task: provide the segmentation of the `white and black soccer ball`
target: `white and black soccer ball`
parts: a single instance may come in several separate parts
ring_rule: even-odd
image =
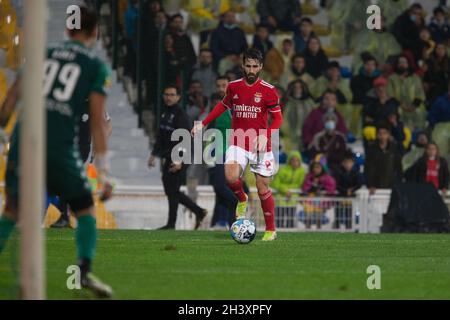
[[[233,223],[233,224],[230,229],[230,232],[233,239],[240,244],[247,244],[249,243],[255,238],[256,234],[256,226],[253,221],[252,221],[248,219],[240,219]]]

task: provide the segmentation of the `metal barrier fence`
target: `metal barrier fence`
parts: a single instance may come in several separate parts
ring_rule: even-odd
[[[290,199],[283,199],[276,196],[275,221],[278,230],[298,232],[305,231],[345,232],[374,233],[379,233],[382,225],[383,216],[387,211],[390,198],[390,190],[377,190],[376,194],[370,196],[367,188],[359,191],[355,197],[342,198],[338,197],[308,197],[300,196]],[[145,229],[150,230],[162,226],[167,222],[168,208],[167,199],[161,186],[118,186],[115,190],[114,197],[104,204],[107,214],[111,214],[115,221],[114,225],[119,229]],[[215,202],[215,195],[211,186],[197,186],[197,192],[198,196],[196,200],[199,205],[207,209],[209,213],[200,229],[209,230]],[[249,202],[247,217],[254,220],[259,230],[263,230],[265,225],[259,199],[256,190],[252,190],[252,196]],[[195,215],[180,205],[178,213],[176,228],[180,230],[193,230],[195,223]],[[4,184],[0,182],[0,204],[4,205]],[[450,209],[450,199],[448,195],[443,199]],[[187,193],[187,187],[182,187],[182,191]]]
[[[290,199],[283,199],[276,196],[275,222],[278,229],[285,231],[326,231],[345,232],[378,233],[382,224],[382,215],[386,212],[389,203],[390,191],[386,190],[378,190],[376,195],[370,196],[367,190],[360,190],[356,197],[343,198],[335,197],[308,197],[300,196]],[[164,225],[167,219],[168,207],[167,199],[161,186],[142,187],[130,186],[120,186],[116,188],[114,198],[107,203],[106,207],[115,217],[118,228],[127,229],[151,229]],[[209,229],[215,202],[215,195],[211,186],[197,186],[197,203],[208,210],[209,214],[202,225],[201,229]],[[260,202],[255,190],[251,190],[252,194],[249,204],[247,216],[256,222],[258,229],[264,229],[264,217],[261,211]],[[177,222],[177,229],[188,230],[194,228],[195,216],[180,205]],[[182,187],[182,192],[187,192],[186,187]]]

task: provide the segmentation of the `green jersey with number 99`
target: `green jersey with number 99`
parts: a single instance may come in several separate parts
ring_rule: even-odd
[[[94,92],[105,95],[110,85],[109,70],[105,64],[95,56],[94,52],[86,47],[81,42],[70,40],[49,47],[45,64],[45,69],[43,89],[44,95],[46,99],[47,119],[47,148],[72,147],[77,143],[80,119],[83,114],[89,113],[89,95]]]

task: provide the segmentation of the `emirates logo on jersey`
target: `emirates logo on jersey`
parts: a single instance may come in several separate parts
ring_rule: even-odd
[[[256,93],[255,93],[254,97],[254,101],[257,103],[261,102],[262,96],[262,94],[258,92]]]

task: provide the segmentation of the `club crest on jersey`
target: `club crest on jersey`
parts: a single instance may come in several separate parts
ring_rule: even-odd
[[[254,97],[254,101],[257,103],[261,102],[262,96],[262,94],[258,92],[256,93],[255,93]]]

